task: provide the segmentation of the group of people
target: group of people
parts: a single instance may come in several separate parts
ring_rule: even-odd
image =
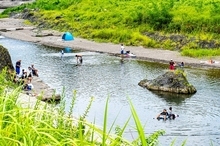
[[[169,69],[171,70],[175,70],[176,63],[171,59],[169,63]],[[180,66],[181,68],[184,67],[184,62],[179,63],[181,64],[177,64],[179,68]]]
[[[169,107],[169,111],[165,110],[167,109],[163,109],[163,110],[157,117],[157,119],[161,119],[161,118],[165,120],[169,118],[170,119],[174,119],[179,116],[172,113],[172,107]]]
[[[135,55],[128,50],[129,51],[125,51],[125,48],[123,44],[121,44],[121,51],[120,52],[122,59],[125,57],[136,57],[136,55]]]
[[[18,60],[16,63],[15,67],[16,69],[16,75],[15,75],[13,80],[15,83],[19,83],[19,84],[23,85],[23,89],[25,90],[29,90],[33,89],[33,86],[31,82],[32,82],[33,76],[37,76],[38,78],[39,74],[38,76],[38,71],[34,66],[32,63],[31,67],[30,65],[27,70],[23,68],[22,71],[20,71],[21,67],[21,60]]]

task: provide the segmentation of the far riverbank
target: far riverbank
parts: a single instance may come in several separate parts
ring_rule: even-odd
[[[90,51],[109,53],[110,54],[116,55],[120,54],[120,44],[104,43],[99,43],[87,40],[81,38],[77,38],[73,41],[63,41],[61,37],[62,37],[63,32],[59,32],[52,30],[40,30],[32,26],[28,26],[23,24],[24,20],[22,19],[5,18],[0,20],[0,34],[6,37],[32,42],[54,47],[65,48],[67,47]],[[200,59],[181,56],[180,52],[158,49],[144,48],[140,46],[139,47],[133,46],[125,46],[125,51],[130,50],[129,51],[137,56],[136,58],[139,59],[148,61],[152,62],[156,62],[168,64],[171,58],[177,63],[184,62],[186,67],[205,68],[203,69],[212,68],[220,68],[220,57],[212,58],[217,62],[212,64],[208,62],[208,59]],[[36,37],[41,36],[43,37]]]

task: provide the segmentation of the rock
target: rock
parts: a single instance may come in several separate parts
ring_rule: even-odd
[[[61,98],[60,94],[54,94],[56,95],[46,96],[43,95],[43,96],[40,95],[36,97],[42,101],[50,103],[54,103],[55,101],[55,103],[60,102]]]
[[[38,99],[42,101],[50,103],[54,103],[55,101],[55,103],[60,102],[61,98],[61,95],[56,93],[54,89],[50,89],[48,85],[47,85],[42,82],[36,81],[35,84],[35,88],[34,92],[37,94],[36,97]]]
[[[0,46],[0,55],[1,53],[0,62],[0,71],[6,67],[9,69],[14,70],[14,68],[12,62],[11,57],[7,49],[5,48],[1,45]]]
[[[7,32],[7,29],[3,29],[5,28],[1,29],[0,30],[0,31],[5,32]]]
[[[30,3],[35,1],[33,0],[0,0],[0,9],[3,9],[17,6],[21,5],[25,3]]]
[[[36,34],[35,37],[41,37],[54,36],[52,33],[47,33],[49,34]]]
[[[193,85],[189,84],[189,83],[186,78],[183,71],[179,70],[174,70],[176,71],[169,71],[164,74],[157,77],[156,79],[150,80],[145,79],[140,81],[138,84],[140,86],[146,88],[150,90],[162,91],[175,93],[182,94],[191,94],[196,93],[197,90],[196,89]]]

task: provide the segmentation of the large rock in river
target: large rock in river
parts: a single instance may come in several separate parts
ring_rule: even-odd
[[[183,71],[177,70],[175,71],[169,71],[164,74],[157,77],[156,79],[150,80],[145,79],[140,81],[138,84],[139,85],[148,89],[151,90],[163,91],[176,93],[183,94],[192,94],[196,92],[197,91],[195,87],[188,82],[185,76]]]
[[[0,46],[0,55],[1,53],[0,60],[0,71],[6,67],[9,69],[14,70],[13,63],[12,65],[11,57],[7,49],[5,48],[1,45]]]

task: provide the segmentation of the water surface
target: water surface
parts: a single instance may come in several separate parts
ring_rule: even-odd
[[[165,135],[160,137],[160,145],[170,145],[173,140],[175,140],[175,145],[180,145],[185,139],[187,146],[195,145],[202,146],[206,146],[211,144],[216,145],[220,145],[220,128],[219,124],[220,118],[220,94],[219,90],[220,86],[220,72],[216,70],[185,69],[188,81],[196,87],[197,93],[193,95],[181,95],[158,92],[152,92],[137,85],[141,79],[153,79],[167,71],[169,65],[165,65],[132,59],[127,59],[122,63],[118,57],[92,52],[81,52],[77,50],[73,50],[65,49],[65,53],[62,60],[60,54],[61,49],[47,47],[27,42],[26,42],[6,38],[0,39],[0,43],[9,50],[13,64],[20,59],[22,60],[22,68],[26,68],[32,64],[38,69],[40,78],[52,88],[56,89],[57,93],[61,93],[64,86],[66,93],[66,111],[68,112],[70,103],[73,96],[73,90],[77,90],[77,98],[74,110],[74,117],[83,113],[88,105],[91,97],[95,98],[87,118],[90,122],[95,120],[97,125],[102,125],[106,100],[109,96],[108,128],[116,118],[116,125],[122,126],[131,115],[127,98],[130,98],[138,114],[141,121],[145,126],[146,136],[154,132],[154,131],[162,129],[166,131]],[[167,121],[153,119],[165,108],[169,108],[171,105],[173,108],[173,112],[181,116],[175,120]],[[135,135],[134,122],[131,120],[124,136],[131,140]],[[80,66],[76,66],[76,54],[83,54],[83,64]]]

